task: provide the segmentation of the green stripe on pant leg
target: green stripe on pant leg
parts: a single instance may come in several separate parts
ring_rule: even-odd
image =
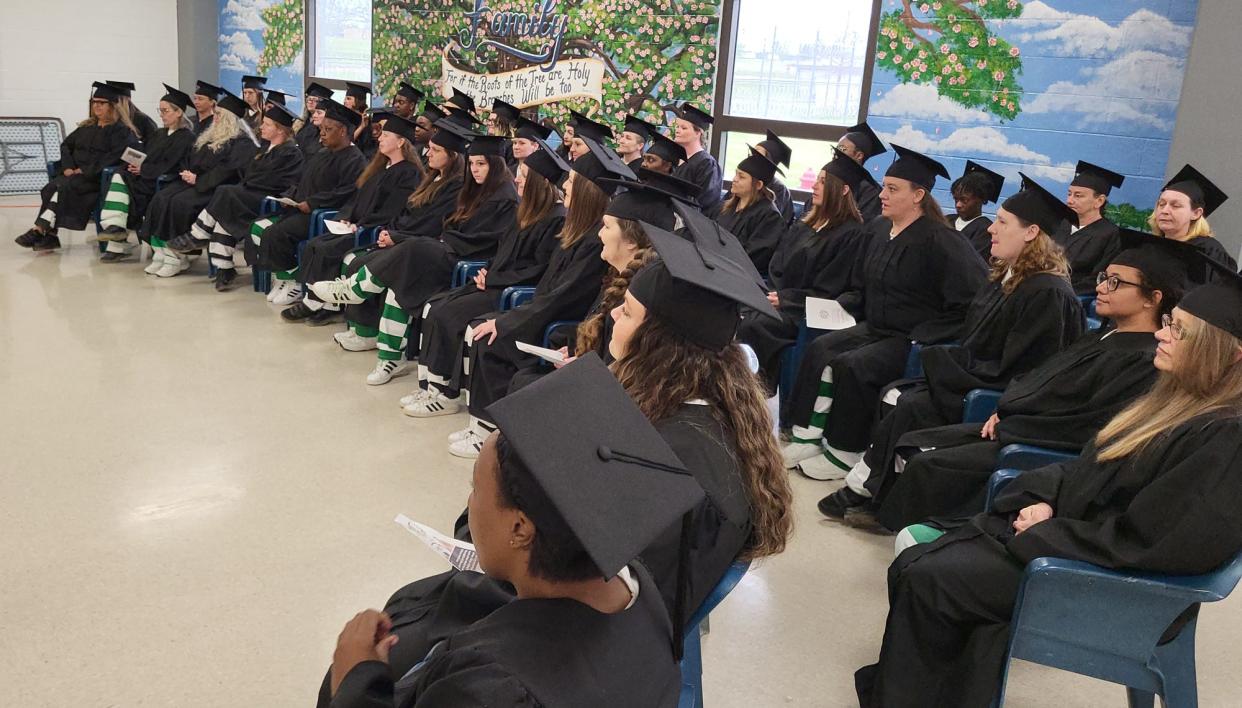
[[[153,248],[162,248],[167,246],[167,241],[158,237],[152,236],[150,239],[150,246]]]
[[[296,280],[296,270],[294,271],[277,271],[273,273],[273,277],[278,280]]]
[[[410,321],[409,316],[397,303],[390,290],[387,295],[381,315],[377,344],[380,359],[395,361],[403,358],[407,342],[407,337]]]
[[[350,321],[348,321],[348,325],[358,337],[373,338],[378,337],[379,332],[378,328],[364,325]]]
[[[818,444],[825,428],[828,416],[828,412],[831,408],[830,404],[833,397],[833,384],[828,381],[821,381],[817,394],[816,403],[823,399],[827,399],[830,405],[822,406],[823,410],[817,410],[822,407],[817,405],[808,422],[806,429],[810,435],[806,437],[802,437],[795,435],[791,436],[792,442]]]
[[[253,243],[257,245],[260,243],[263,232],[280,219],[277,215],[272,217],[266,217],[256,220],[251,224],[250,233]]]
[[[385,291],[388,287],[381,281],[364,265],[350,278],[349,285],[356,296],[365,300]]]

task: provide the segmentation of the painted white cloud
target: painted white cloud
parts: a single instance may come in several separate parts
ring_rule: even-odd
[[[1125,54],[1103,65],[1084,70],[1085,82],[1058,81],[1052,84],[1042,93],[1024,105],[1025,113],[1069,112],[1079,114],[1082,123],[1104,125],[1125,121],[1156,129],[1168,129],[1168,118],[1157,110],[1161,105],[1168,106],[1179,98],[1184,71],[1184,60],[1154,51],[1140,50]],[[1109,98],[1127,99],[1110,102]]]
[[[273,0],[228,0],[223,11],[224,28],[248,31],[262,30],[265,26],[261,16],[261,11],[272,4]]]
[[[881,135],[889,142],[893,142],[916,151],[934,154],[989,157],[1035,164],[1048,165],[1052,163],[1049,157],[1018,143],[1011,142],[1003,132],[993,127],[982,126],[955,129],[944,138],[938,139],[920,130],[915,129],[909,124],[905,124],[894,133]]]
[[[1044,25],[1041,29],[1020,33],[1017,37],[1021,42],[1044,41],[1057,43],[1073,56],[1105,56],[1123,51],[1132,51],[1142,49],[1155,49],[1184,54],[1189,47],[1191,38],[1191,27],[1173,23],[1166,17],[1146,9],[1139,10],[1114,26],[1110,25],[1096,17],[1057,10],[1041,0],[1034,0],[1025,5],[1022,17],[1023,23]]]
[[[257,64],[259,57],[259,52],[248,35],[244,32],[239,31],[228,35],[223,34],[219,35],[221,68],[242,71],[247,71],[251,69]]]
[[[957,123],[984,123],[991,122],[990,116],[982,110],[968,108],[940,95],[935,86],[924,84],[900,84],[890,89],[876,101],[869,105],[868,115],[943,121]]]

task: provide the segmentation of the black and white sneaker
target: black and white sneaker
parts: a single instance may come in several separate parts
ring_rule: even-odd
[[[284,321],[292,323],[297,322],[303,322],[315,314],[315,311],[311,310],[302,300],[281,311],[281,317]]]
[[[462,407],[461,402],[455,398],[449,398],[440,393],[430,394],[430,393],[406,405],[402,409],[405,415],[418,418],[426,418],[450,415],[460,412]]]
[[[310,315],[304,322],[310,326],[323,326],[342,321],[343,319],[343,312],[339,310],[332,310],[325,308],[321,308]]]
[[[214,279],[214,287],[216,291],[222,292],[231,290],[236,277],[236,270],[233,268],[217,268]]]

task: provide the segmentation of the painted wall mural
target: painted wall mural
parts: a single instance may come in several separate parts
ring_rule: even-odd
[[[971,158],[1006,176],[1005,196],[1017,190],[1019,170],[1054,190],[1067,188],[1079,158],[1126,174],[1125,185],[1111,194],[1110,217],[1129,226],[1143,226],[1164,179],[1180,91],[1195,20],[1196,0],[883,0],[868,121],[887,140],[937,156],[956,177]],[[935,196],[951,209],[947,182]],[[882,159],[873,169],[878,173],[888,166]]]
[[[219,45],[221,86],[240,95],[241,77],[248,74],[269,76],[268,87],[292,94],[289,107],[299,112],[304,81],[304,0],[220,0]]]
[[[571,108],[615,122],[632,112],[662,123],[661,115],[683,100],[710,107],[717,49],[720,3],[707,0],[434,0],[375,0],[373,19],[373,76],[381,96],[390,97],[400,79],[441,95],[450,95],[453,83],[472,94],[481,107],[497,96],[521,107],[539,106],[540,115],[560,122]]]

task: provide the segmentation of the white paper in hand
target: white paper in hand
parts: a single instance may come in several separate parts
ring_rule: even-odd
[[[525,343],[520,341],[515,343],[517,348],[521,351],[538,357],[552,364],[563,364],[567,356],[558,350],[554,350]]]
[[[324,223],[330,233],[337,235],[342,235],[355,233],[357,229],[357,226],[353,224],[348,224],[334,220],[325,220]]]
[[[422,541],[434,551],[450,562],[453,567],[462,571],[482,572],[478,562],[475,547],[471,544],[445,535],[423,524],[413,521],[403,514],[399,514],[395,517],[394,521]]]
[[[288,197],[280,196],[282,197],[268,196],[267,198],[286,206],[297,208],[299,204],[298,202]]]
[[[147,154],[128,146],[121,157],[121,160],[126,163],[134,166],[140,169],[147,156]]]
[[[806,319],[808,327],[812,329],[829,330],[838,330],[855,326],[857,322],[836,300],[820,298],[808,297],[805,302]]]

